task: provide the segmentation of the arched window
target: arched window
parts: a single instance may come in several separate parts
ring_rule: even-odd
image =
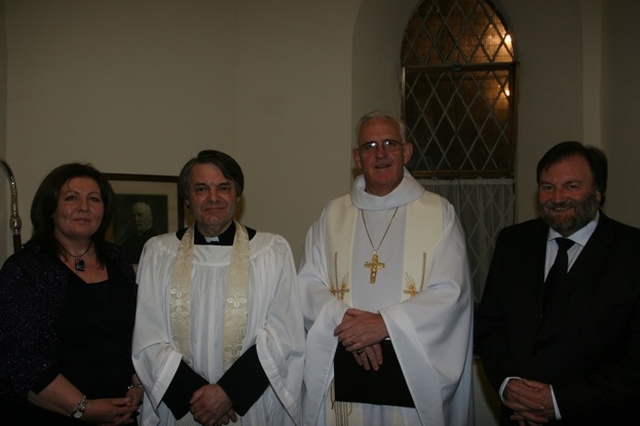
[[[408,139],[414,144],[414,153],[408,167],[427,189],[441,194],[454,203],[465,229],[477,300],[481,296],[497,232],[514,221],[514,162],[516,142],[516,77],[517,65],[511,36],[504,21],[494,6],[487,0],[425,0],[416,9],[405,30],[401,52],[403,105],[403,116],[407,124]]]

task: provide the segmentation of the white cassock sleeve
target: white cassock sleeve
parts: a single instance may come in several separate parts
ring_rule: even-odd
[[[167,295],[174,262],[167,263],[168,256],[162,256],[158,251],[163,252],[169,249],[158,242],[158,238],[153,238],[145,245],[140,259],[137,279],[139,286],[136,319],[134,330],[132,351],[135,370],[145,387],[145,398],[143,402],[141,421],[142,426],[161,424],[172,424],[172,416],[167,406],[161,403],[164,395],[177,371],[183,356],[176,351],[171,343],[171,335],[168,314],[170,301]]]
[[[453,208],[449,203],[444,203],[444,235],[434,254],[431,273],[423,291],[408,299],[380,310],[412,395],[420,395],[414,401],[424,424],[466,425],[474,422],[472,377],[473,353],[472,337],[473,333],[473,291],[464,235]]]
[[[303,425],[315,425],[321,409],[323,409],[325,395],[333,375],[333,359],[338,342],[332,331],[342,322],[345,311],[351,307],[340,300],[329,291],[330,279],[328,275],[329,271],[325,252],[326,236],[326,222],[328,207],[325,207],[320,217],[310,228],[307,233],[304,249],[301,258],[298,279],[300,285],[303,305],[304,323],[307,334],[305,351],[306,355],[306,363],[304,373],[304,386],[302,398],[303,410]]]
[[[280,403],[286,410],[291,421],[295,424],[301,424],[302,412],[301,402],[304,362],[305,333],[303,324],[302,307],[295,265],[289,245],[282,237],[278,237],[278,242],[273,250],[275,253],[273,262],[266,261],[262,268],[262,277],[272,283],[267,283],[261,278],[256,279],[256,287],[268,285],[272,290],[266,314],[266,320],[262,326],[258,325],[256,338],[257,352],[263,369],[277,398],[265,404],[267,406]],[[252,424],[262,424],[266,418],[271,418],[274,424],[289,424],[289,419],[283,418],[279,419],[273,413],[268,417],[256,415]],[[264,299],[253,300],[257,303],[264,302]]]

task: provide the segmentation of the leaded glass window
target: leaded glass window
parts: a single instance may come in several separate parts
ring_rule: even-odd
[[[408,139],[414,146],[412,158],[407,166],[424,187],[445,197],[453,204],[464,228],[476,299],[481,298],[497,234],[502,228],[513,223],[515,217],[514,162],[516,142],[516,75],[517,67],[512,38],[504,21],[489,0],[424,0],[416,9],[405,31],[401,50],[403,113],[407,126]]]
[[[403,85],[403,115],[407,124],[408,138],[414,145],[414,154],[408,167],[415,176],[468,177],[490,177],[513,176],[515,147],[515,88],[516,64],[512,41],[505,24],[493,6],[487,0],[425,0],[416,10],[405,30],[402,47]]]

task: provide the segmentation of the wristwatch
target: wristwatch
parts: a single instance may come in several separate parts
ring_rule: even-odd
[[[72,417],[76,419],[80,419],[83,416],[88,404],[88,400],[86,395],[82,395],[81,399],[78,403],[73,409],[69,415],[69,417]]]

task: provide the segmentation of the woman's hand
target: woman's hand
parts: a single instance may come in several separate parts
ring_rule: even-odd
[[[137,413],[138,405],[134,405],[129,397],[124,397],[120,398],[103,398],[88,400],[84,414],[80,420],[89,423],[114,426],[133,423],[134,413]]]

